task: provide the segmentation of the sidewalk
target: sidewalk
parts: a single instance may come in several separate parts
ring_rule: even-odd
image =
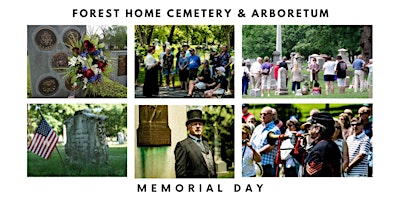
[[[183,90],[182,91],[180,87],[176,87],[174,91],[171,87],[168,92],[165,86],[161,87],[159,87],[159,95],[154,97],[155,98],[184,98],[185,95],[187,95],[187,91]],[[137,85],[135,89],[135,98],[145,98],[147,97],[143,96],[143,85]]]

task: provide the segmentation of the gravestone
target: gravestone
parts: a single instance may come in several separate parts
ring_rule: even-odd
[[[118,140],[119,145],[120,144],[124,144],[125,137],[123,133],[122,132],[118,132],[117,136]]]
[[[218,175],[226,174],[228,173],[227,168],[227,164],[226,162],[222,160],[221,153],[221,147],[220,136],[218,128],[218,122],[215,122],[214,125],[214,156],[216,171]]]
[[[288,90],[286,86],[286,81],[287,73],[288,73],[286,69],[284,67],[280,67],[278,71],[278,83],[276,93],[276,95],[288,95]]]
[[[27,33],[29,63],[30,67],[31,90],[32,97],[67,97],[71,92],[71,88],[69,83],[67,83],[63,77],[68,67],[68,56],[71,56],[70,49],[65,45],[72,39],[79,39],[86,34],[86,26],[78,25],[75,26],[71,25],[57,25],[53,26],[49,25],[44,26],[40,25],[29,25]]]
[[[125,50],[123,51],[111,51],[111,59],[113,62],[112,66],[114,70],[113,71],[110,75],[110,79],[114,81],[116,81],[125,86],[127,86],[127,51]]]
[[[91,164],[100,165],[109,164],[109,149],[108,145],[106,141],[106,135],[105,122],[108,117],[97,115],[91,112],[91,110],[82,110],[75,112],[74,116],[73,116],[64,121],[66,127],[67,137],[67,141],[65,147],[66,158],[68,162],[78,164]]]
[[[137,130],[137,147],[166,146],[171,146],[171,130],[168,125],[168,105],[139,105],[139,126]]]
[[[345,61],[348,66],[351,65],[350,60],[349,62],[349,58],[347,54],[347,50],[345,49],[339,49],[338,51],[338,55],[341,55],[343,61]]]

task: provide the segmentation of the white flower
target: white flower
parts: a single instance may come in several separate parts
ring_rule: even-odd
[[[83,74],[78,73],[76,76],[76,78],[79,78],[83,76]]]
[[[74,66],[76,65],[77,59],[76,57],[73,57],[69,60],[68,65],[73,67]]]

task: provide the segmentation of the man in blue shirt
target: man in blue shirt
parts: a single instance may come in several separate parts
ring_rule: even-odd
[[[190,49],[189,50],[191,55],[188,59],[189,65],[188,63],[189,75],[189,81],[191,80],[195,80],[197,77],[198,69],[201,64],[201,61],[199,56],[195,54],[195,50],[192,48]]]
[[[363,59],[362,55],[359,55],[357,59],[355,59],[352,65],[353,65],[354,71],[354,92],[356,93],[358,89],[358,86],[360,86],[360,92],[363,92],[364,84],[364,73],[363,69],[365,65],[365,61]]]
[[[273,115],[273,108],[269,107],[265,107],[261,110],[260,117],[261,124],[257,126],[253,132],[250,142],[251,142],[253,147],[261,154],[262,158],[261,163],[263,170],[263,177],[272,177],[276,176],[274,163],[277,151],[277,140],[273,140],[268,137],[268,133],[272,131],[276,135],[282,134],[278,127],[274,124]]]

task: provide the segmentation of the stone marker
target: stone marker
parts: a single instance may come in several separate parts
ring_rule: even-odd
[[[57,97],[66,98],[71,92],[70,86],[63,78],[68,67],[68,56],[70,56],[70,50],[66,45],[72,38],[79,39],[86,34],[86,26],[78,25],[74,26],[66,25],[60,25],[52,26],[48,25],[44,26],[40,25],[29,25],[27,33],[29,63],[30,67],[31,90],[32,97]]]
[[[108,165],[109,163],[108,154],[109,156],[109,149],[108,145],[106,141],[106,135],[105,122],[108,117],[97,115],[91,112],[88,108],[87,110],[82,110],[75,112],[74,116],[71,117],[64,121],[66,127],[67,137],[67,141],[65,147],[66,158],[69,163],[76,164],[83,164]]]
[[[156,146],[171,146],[171,130],[168,125],[168,105],[139,105],[139,127],[137,130],[137,147]]]
[[[286,83],[287,71],[284,67],[280,67],[278,71],[278,83],[276,93],[276,95],[288,95],[288,90],[286,86]]]

